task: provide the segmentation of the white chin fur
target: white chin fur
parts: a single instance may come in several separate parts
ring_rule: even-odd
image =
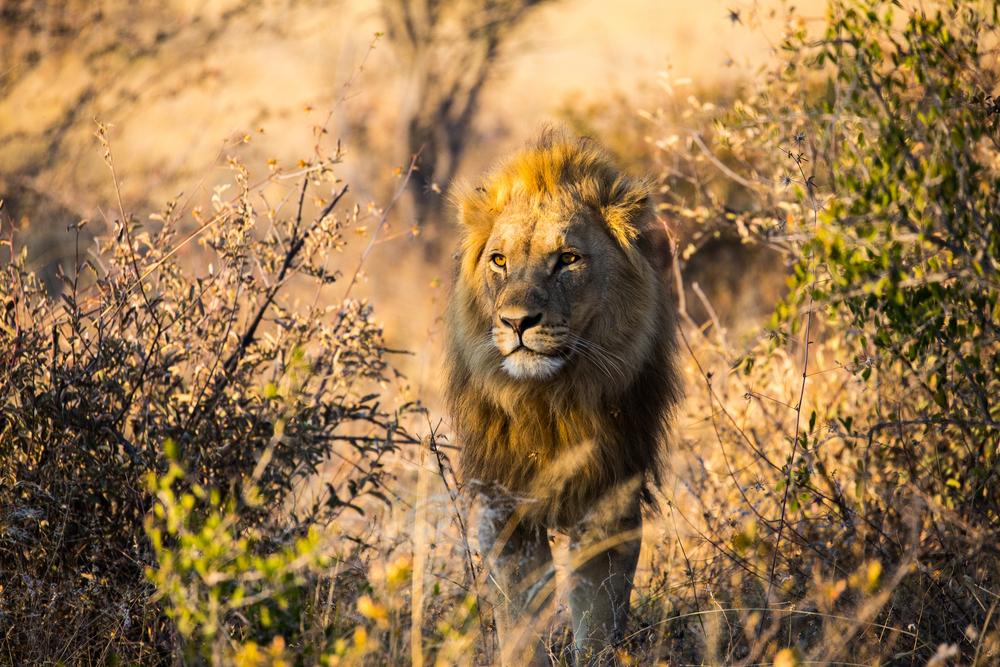
[[[519,350],[505,357],[502,363],[502,368],[512,377],[516,379],[528,379],[543,380],[551,377],[563,367],[565,360],[559,357],[552,357],[530,352]]]

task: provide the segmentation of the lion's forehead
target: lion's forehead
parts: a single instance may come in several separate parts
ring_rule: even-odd
[[[537,215],[515,215],[498,220],[494,228],[494,240],[509,252],[517,252],[526,256],[542,255],[559,250],[567,246],[574,234],[573,227],[576,223],[570,215],[550,215],[541,216]]]

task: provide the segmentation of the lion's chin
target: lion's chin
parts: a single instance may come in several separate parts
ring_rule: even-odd
[[[511,377],[521,380],[544,380],[553,376],[566,364],[563,358],[550,356],[523,349],[519,349],[506,356],[503,360],[502,367]]]

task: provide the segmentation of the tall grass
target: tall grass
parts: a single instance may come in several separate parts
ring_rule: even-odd
[[[743,88],[709,97],[690,83],[665,75],[660,99],[641,113],[611,107],[606,118],[577,119],[660,181],[660,211],[678,237],[673,277],[681,316],[687,400],[672,433],[670,466],[657,511],[647,519],[627,639],[604,654],[622,664],[994,664],[1000,659],[997,423],[1000,146],[994,3],[844,1],[814,24],[789,13],[778,66]],[[297,166],[248,166],[236,159],[206,210],[180,200],[142,217],[118,196],[110,233],[79,251],[57,294],[48,293],[29,269],[24,248],[4,240],[0,302],[0,661],[16,664],[495,664],[509,647],[496,646],[470,503],[453,471],[447,421],[397,397],[394,363],[370,304],[351,298],[370,249],[391,216],[390,207],[362,207],[340,181],[342,155],[320,151]],[[520,630],[543,638],[554,664],[570,661],[564,590],[570,568],[564,536],[552,535],[556,566],[544,622]],[[741,311],[776,275],[789,278],[768,322]],[[107,129],[97,131],[111,183],[119,180]],[[772,258],[745,274],[747,256]]]

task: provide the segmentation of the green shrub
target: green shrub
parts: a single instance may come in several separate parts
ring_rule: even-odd
[[[157,589],[152,601],[161,601],[166,614],[174,623],[187,659],[223,664],[234,660],[233,644],[245,650],[241,641],[233,641],[233,635],[250,643],[271,645],[297,635],[300,619],[307,613],[306,579],[311,573],[315,577],[331,566],[315,526],[303,536],[270,552],[259,547],[260,533],[245,528],[234,498],[224,499],[217,490],[208,491],[196,483],[183,490],[184,471],[172,460],[177,454],[175,445],[169,440],[166,447],[170,467],[161,478],[150,472],[149,488],[158,498],[145,524],[154,554],[146,573]],[[259,502],[253,487],[245,489],[244,497]]]
[[[985,526],[1000,520],[996,449],[1000,410],[995,400],[1000,390],[1000,346],[997,335],[1000,258],[1000,128],[992,94],[1000,83],[996,55],[985,48],[989,24],[996,25],[999,7],[955,2],[895,17],[893,3],[867,2],[835,7],[823,42],[818,47],[797,36],[788,43],[803,59],[790,70],[836,68],[824,97],[806,108],[810,117],[860,118],[832,124],[826,129],[802,126],[802,131],[817,137],[816,160],[829,168],[830,199],[794,264],[794,306],[814,298],[856,331],[852,336],[860,357],[873,359],[883,381],[893,382],[901,392],[897,401],[876,407],[867,431],[849,430],[867,441],[893,430],[898,441],[885,452],[906,477],[947,507],[982,518]]]
[[[995,586],[999,507],[997,445],[1000,434],[1000,340],[996,324],[1000,315],[1000,130],[993,94],[1000,84],[997,55],[987,47],[989,26],[997,24],[997,4],[948,2],[900,12],[896,2],[834,2],[823,38],[814,42],[804,29],[793,33],[783,46],[789,54],[782,80],[769,95],[770,112],[797,110],[796,121],[785,126],[787,167],[804,204],[796,223],[790,297],[778,311],[775,324],[788,323],[793,331],[805,320],[800,313],[819,307],[854,351],[853,367],[873,396],[863,412],[837,415],[836,428],[851,447],[865,448],[855,494],[879,529],[899,536],[909,531],[909,500],[915,502],[927,533],[918,543],[918,554],[932,562],[961,556],[964,565],[952,561],[950,575],[975,585]],[[963,596],[940,589],[932,597],[948,619],[936,617],[937,629],[958,636],[986,612]],[[867,536],[886,559],[905,560],[910,545],[874,532]],[[826,86],[816,94],[793,95],[786,81],[821,75]],[[817,199],[823,200],[815,217],[807,211]]]
[[[724,452],[724,481],[702,477],[701,501],[709,506],[717,492],[745,518],[734,523],[704,519],[714,557],[690,577],[732,582],[712,594],[768,611],[726,617],[747,635],[719,643],[726,660],[774,653],[765,643],[780,632],[812,660],[898,660],[922,664],[941,651],[981,664],[997,659],[1000,641],[995,622],[1000,590],[1000,464],[996,457],[1000,434],[1000,278],[1000,88],[1000,67],[995,49],[996,2],[934,2],[908,8],[888,0],[834,0],[818,32],[793,12],[787,17],[778,66],[722,106],[688,98],[681,115],[664,109],[646,115],[672,134],[657,138],[653,151],[663,170],[664,212],[710,231],[733,227],[747,245],[769,245],[786,255],[790,289],[766,331],[744,348],[733,347],[716,321],[695,356],[709,349],[731,368],[729,377],[714,378],[703,356],[699,368],[711,395],[706,410]],[[811,629],[795,623],[780,610],[790,604],[816,616]],[[680,267],[700,249],[681,247]],[[877,568],[873,586],[862,585],[869,568]],[[746,407],[736,408],[735,391],[744,393]],[[737,485],[739,496],[724,496],[726,485]]]
[[[791,36],[788,77],[827,71],[825,92],[801,105],[806,115],[795,131],[806,135],[801,151],[813,155],[812,177],[830,192],[814,228],[804,224],[793,267],[792,297],[779,315],[789,322],[802,322],[792,313],[818,304],[847,338],[870,398],[863,410],[834,415],[843,440],[859,454],[854,493],[863,525],[845,516],[848,535],[857,529],[873,551],[889,563],[915,561],[913,575],[903,581],[886,617],[916,627],[928,643],[957,643],[965,660],[985,659],[983,637],[1000,592],[1000,464],[996,455],[1000,434],[1000,336],[1000,129],[995,101],[1000,75],[996,54],[990,48],[989,26],[997,26],[998,4],[947,2],[901,12],[892,2],[835,3],[823,39],[817,44],[801,33]],[[926,604],[933,613],[915,611]]]

